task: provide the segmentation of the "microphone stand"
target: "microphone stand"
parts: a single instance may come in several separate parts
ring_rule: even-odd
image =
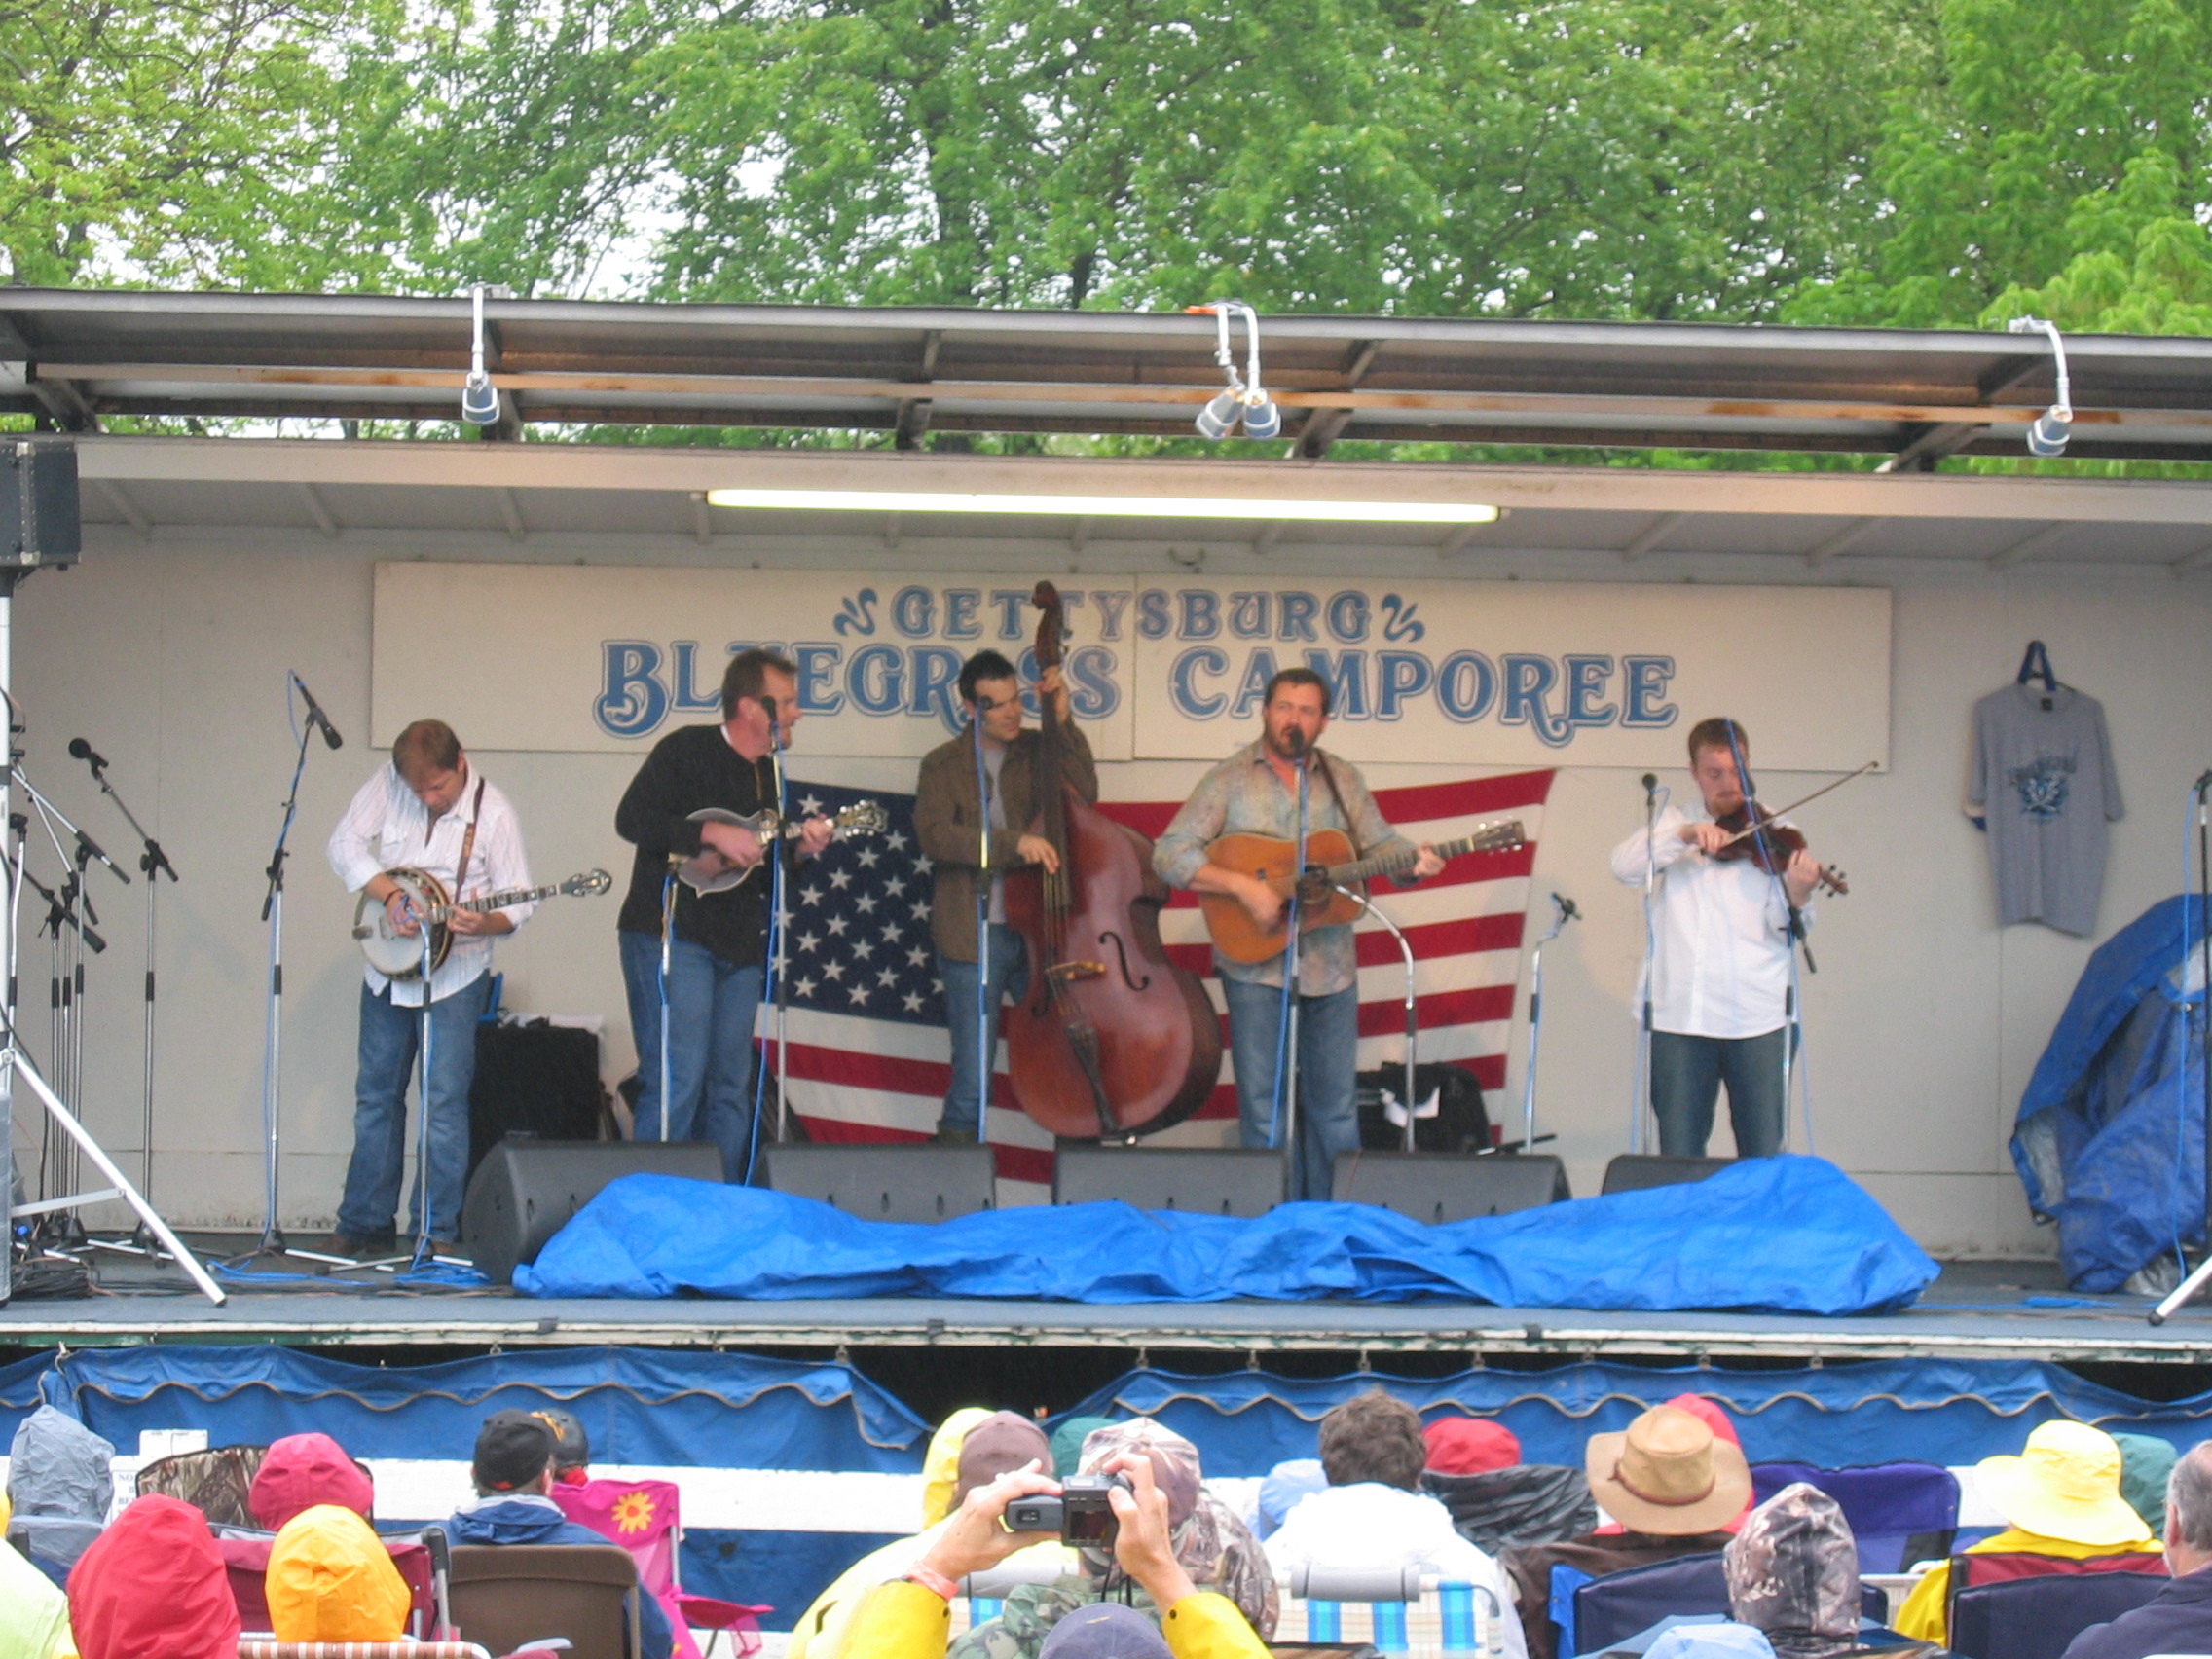
[[[1653,1006],[1656,964],[1656,940],[1652,906],[1656,880],[1655,822],[1662,794],[1655,774],[1645,773],[1641,780],[1645,795],[1645,871],[1641,897],[1643,932],[1642,990],[1638,1056],[1634,1070],[1630,1154],[1641,1154],[1645,1118],[1650,1109],[1650,1076],[1654,1016]]]
[[[1394,939],[1403,959],[1405,974],[1404,1007],[1406,1025],[1403,1097],[1405,1116],[1401,1149],[1408,1154],[1415,1151],[1415,1123],[1418,1028],[1415,952],[1404,932],[1364,894],[1342,884],[1331,883],[1332,890],[1356,903],[1367,916],[1381,924]]]
[[[978,831],[979,861],[976,902],[977,951],[977,984],[975,1015],[977,1032],[978,1082],[975,1127],[977,1144],[985,1144],[989,1095],[995,1064],[994,1010],[990,994],[991,975],[990,902],[993,878],[991,859],[990,790],[983,732],[984,706],[978,700],[971,724],[972,747],[978,790]]]
[[[769,977],[767,989],[771,991],[778,1073],[778,1141],[788,1121],[788,1109],[783,1099],[786,995],[782,957],[784,948],[783,922],[786,901],[786,829],[788,825],[788,793],[783,759],[784,748],[781,720],[772,698],[761,699],[769,720],[769,754],[775,801],[773,830],[763,851],[771,866],[769,887],[770,903],[764,956],[764,973]],[[766,1073],[766,1054],[756,1051],[754,1102],[744,1180],[747,1186],[753,1182],[759,1139]]]
[[[1292,1190],[1297,1193],[1299,1159],[1296,1137],[1298,1102],[1294,1077],[1298,1058],[1299,1003],[1297,987],[1301,966],[1302,900],[1309,827],[1309,750],[1300,733],[1295,762],[1298,772],[1298,807],[1292,886],[1285,913],[1287,933],[1277,1044],[1276,1068],[1271,1113],[1270,1147],[1287,1149],[1292,1164]]]
[[[2194,784],[2197,831],[2199,959],[2205,978],[2198,1000],[2199,1042],[2198,1054],[2205,1115],[2202,1127],[2204,1157],[2212,1161],[2212,926],[2207,926],[2207,904],[2212,904],[2212,769],[2207,769]],[[2205,1254],[2197,1267],[2149,1313],[2149,1324],[2157,1328],[2196,1296],[2212,1273],[2212,1161],[2208,1161],[2204,1175],[2206,1185]],[[2185,895],[2185,940],[2187,902]]]
[[[1556,916],[1551,929],[1537,942],[1531,955],[1531,981],[1528,1059],[1525,1068],[1523,1151],[1530,1150],[1535,1142],[1534,1126],[1536,1088],[1542,1012],[1542,967],[1544,947],[1560,936],[1567,922],[1578,918],[1579,913],[1573,902],[1555,893],[1551,895]]]
[[[156,953],[159,876],[166,872],[173,884],[179,877],[159,842],[147,832],[106,776],[106,762],[95,755],[87,756],[94,780],[142,841],[142,851],[137,866],[146,878],[142,1114],[140,1191],[151,1200],[154,1159],[157,1006]],[[136,1241],[143,1250],[151,1243],[151,1235],[141,1226]]]

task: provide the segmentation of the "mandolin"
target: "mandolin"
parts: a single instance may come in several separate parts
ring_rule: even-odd
[[[1419,855],[1413,848],[1358,860],[1350,839],[1341,830],[1327,829],[1310,831],[1306,842],[1309,862],[1296,885],[1301,902],[1302,933],[1316,927],[1355,922],[1361,911],[1355,901],[1333,891],[1412,866]],[[1198,900],[1215,948],[1222,957],[1245,965],[1272,960],[1285,950],[1286,923],[1263,933],[1235,897],[1201,893]],[[1231,833],[1211,842],[1206,855],[1215,866],[1262,879],[1286,899],[1293,895],[1295,847],[1294,841],[1249,833]],[[1445,861],[1470,853],[1508,851],[1525,845],[1523,825],[1516,820],[1481,827],[1466,836],[1436,844],[1434,851]]]
[[[445,923],[457,911],[484,913],[558,896],[581,897],[603,894],[611,887],[611,876],[601,868],[575,874],[557,884],[498,892],[477,899],[454,902],[438,877],[414,866],[398,866],[383,872],[402,889],[419,923],[430,931],[430,965],[433,972],[449,955],[454,936]],[[386,904],[362,892],[351,933],[371,966],[389,979],[406,981],[422,977],[424,944],[422,934],[401,934],[393,928]]]
[[[713,848],[705,848],[678,866],[677,875],[684,884],[701,894],[719,893],[741,886],[758,866],[733,864]],[[794,840],[804,831],[801,822],[780,823],[776,810],[771,806],[747,817],[719,808],[704,808],[689,815],[690,822],[726,824],[746,828],[763,840]],[[888,814],[878,801],[863,800],[838,811],[831,820],[834,839],[884,833],[889,825]]]

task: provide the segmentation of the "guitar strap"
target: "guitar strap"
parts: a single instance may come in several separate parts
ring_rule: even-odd
[[[487,780],[479,775],[477,779],[470,819],[467,825],[457,866],[453,902],[459,904],[463,895],[468,864],[476,835]]]
[[[1365,859],[1366,851],[1359,841],[1355,821],[1344,802],[1330,760],[1324,752],[1316,750],[1314,757],[1320,761],[1320,769],[1341,818],[1345,821],[1346,836],[1352,843],[1355,863]]]

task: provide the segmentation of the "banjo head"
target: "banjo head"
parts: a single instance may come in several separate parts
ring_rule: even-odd
[[[421,935],[407,936],[393,931],[386,905],[363,892],[357,903],[354,933],[371,967],[388,978],[407,982],[421,977],[423,969],[423,940]],[[418,913],[438,908],[450,903],[450,896],[434,874],[410,866],[399,866],[383,872],[401,888]],[[430,926],[431,969],[443,963],[451,948],[452,935],[444,925]]]

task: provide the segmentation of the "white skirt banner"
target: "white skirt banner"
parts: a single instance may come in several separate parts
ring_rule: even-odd
[[[1786,771],[1842,771],[1888,761],[1892,599],[1886,589],[1459,581],[1174,579],[1103,575],[1066,580],[1066,668],[1075,714],[1099,758],[1216,759],[1254,733],[1267,681],[1281,668],[1310,667],[1329,684],[1335,712],[1330,746],[1361,763],[1448,761],[1476,767],[1571,764],[1649,769],[1681,764],[1686,729],[1708,715],[1733,714],[1751,732],[1759,765]],[[801,751],[825,756],[916,757],[960,729],[956,676],[970,653],[993,647],[1034,679],[1032,585],[1006,577],[408,563],[377,567],[372,728],[384,744],[411,719],[436,714],[482,751],[639,751],[676,725],[715,720],[723,664],[748,645],[773,645],[796,663]],[[461,652],[424,617],[492,616]]]

